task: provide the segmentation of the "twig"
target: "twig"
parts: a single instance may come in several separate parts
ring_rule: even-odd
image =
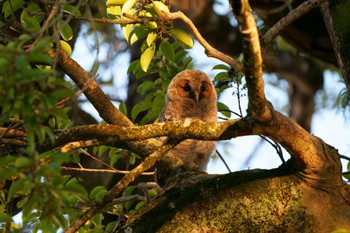
[[[219,157],[222,161],[229,172],[229,173],[233,173],[232,172],[229,167],[225,160],[224,159],[221,154],[217,149],[216,152]]]
[[[266,32],[264,36],[262,36],[260,41],[263,49],[264,47],[264,50],[278,34],[288,26],[292,24],[292,23],[303,15],[315,8],[320,6],[323,2],[328,1],[326,0],[308,0],[299,5],[299,6],[290,12],[284,17],[277,22],[268,32]]]
[[[73,233],[75,232],[92,217],[99,212],[108,204],[112,202],[115,197],[121,192],[132,182],[141,174],[146,170],[150,169],[164,154],[177,145],[178,141],[174,142],[168,142],[162,146],[157,150],[151,154],[141,163],[128,174],[127,174],[113,187],[109,191],[105,196],[101,202],[95,204],[88,210],[64,232],[69,233]]]
[[[52,20],[57,13],[59,9],[57,2],[55,5],[53,5],[52,9],[49,15],[45,21],[39,32],[39,34],[35,40],[26,51],[27,52],[31,52],[31,51],[39,41],[42,37],[47,29],[49,28],[52,21]]]
[[[113,169],[99,169],[87,168],[79,167],[81,168],[71,167],[61,166],[61,170],[69,171],[84,172],[104,173],[109,173],[124,174],[128,174],[131,172],[129,171],[125,171]],[[154,175],[154,172],[144,172],[140,175],[145,175],[149,176],[150,175]]]
[[[350,157],[348,157],[343,155],[339,155],[340,158],[343,159],[350,161]]]
[[[103,145],[103,143],[102,141],[94,140],[83,140],[85,141],[80,141],[70,142],[61,147],[60,150],[62,153],[66,153],[73,150],[81,148],[93,147],[96,146]]]
[[[238,62],[231,57],[217,50],[210,45],[202,36],[195,25],[193,23],[186,15],[179,11],[180,12],[169,13],[164,15],[163,18],[165,20],[172,20],[179,19],[186,23],[188,27],[189,27],[193,34],[197,39],[198,41],[205,49],[207,56],[211,57],[216,58],[228,64],[236,70],[242,72],[243,72],[243,68],[241,63]]]

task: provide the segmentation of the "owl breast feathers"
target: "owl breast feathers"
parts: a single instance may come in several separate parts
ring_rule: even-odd
[[[207,75],[204,72],[196,70],[186,70],[177,74],[170,83],[166,95],[166,104],[160,117],[160,122],[165,121],[182,121],[188,118],[199,119],[208,122],[217,122],[217,96],[214,85]],[[213,154],[216,144],[214,141],[206,141],[187,139],[180,143],[165,155],[165,159],[171,160],[173,165],[186,167],[186,169],[193,170],[205,171],[211,155]]]

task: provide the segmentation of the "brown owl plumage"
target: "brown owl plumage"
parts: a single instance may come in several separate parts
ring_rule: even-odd
[[[177,74],[170,83],[166,95],[166,104],[160,116],[160,122],[167,121],[182,121],[187,118],[198,119],[208,122],[217,122],[217,96],[214,85],[207,75],[203,72],[198,70],[186,70]],[[214,141],[204,141],[191,139],[187,139],[178,144],[178,145],[168,152],[158,164],[156,178],[158,183],[163,186],[165,181],[170,174],[166,174],[174,168],[180,167],[186,170],[205,171],[211,155],[213,154],[216,144]]]

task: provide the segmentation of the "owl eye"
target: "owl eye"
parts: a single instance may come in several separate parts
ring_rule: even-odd
[[[202,92],[206,90],[205,86],[201,86],[200,90],[202,91]]]
[[[184,91],[187,92],[191,91],[191,88],[187,83],[183,88]]]

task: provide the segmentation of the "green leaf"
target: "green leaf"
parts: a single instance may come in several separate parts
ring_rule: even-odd
[[[58,22],[58,28],[60,31],[60,33],[62,37],[65,41],[68,41],[72,39],[73,37],[73,31],[69,24],[65,21],[61,19]]]
[[[92,200],[96,201],[100,201],[108,192],[106,188],[102,186],[98,186],[96,187],[91,191],[89,196]]]
[[[31,160],[29,158],[25,157],[18,157],[15,162],[14,164],[17,168],[21,168],[28,167],[31,165]]]
[[[228,81],[232,81],[227,72],[221,72],[217,74],[214,78],[214,82],[219,81],[224,82]]]
[[[145,37],[150,33],[149,28],[142,26],[138,26],[134,28],[133,28],[130,33],[129,36],[128,41],[130,45],[132,45],[137,41],[140,39]]]
[[[0,213],[0,222],[12,222],[12,217],[8,214],[4,213]]]
[[[27,8],[27,9],[30,13],[34,19],[35,19],[40,23],[44,18],[43,13],[39,5],[35,3],[30,5]]]
[[[20,179],[13,182],[12,183],[9,190],[7,198],[7,201],[10,202],[15,196],[19,195],[23,195],[28,192],[31,186],[31,185],[30,181],[22,179]]]
[[[231,112],[228,106],[221,102],[217,102],[218,111],[226,117],[229,118],[231,117]]]
[[[159,49],[160,49],[161,52],[168,60],[173,61],[174,61],[174,50],[172,46],[168,41],[164,40],[160,45]]]
[[[127,115],[127,111],[126,106],[124,102],[121,102],[119,106],[119,110],[125,115]]]
[[[155,44],[153,44],[153,45],[149,47],[141,54],[140,61],[141,67],[143,71],[147,72],[149,66],[155,52]]]
[[[131,113],[131,117],[134,121],[135,120],[139,113],[144,111],[148,109],[152,106],[152,102],[150,101],[145,101],[143,102],[137,103],[133,108]]]
[[[38,20],[33,17],[30,16],[28,10],[27,11],[26,9],[22,11],[20,19],[21,23],[21,24],[23,27],[23,28],[32,33],[36,33],[40,31],[41,27],[39,22],[38,21]]]
[[[169,34],[181,44],[182,44],[183,47],[188,49],[193,47],[194,43],[194,42],[192,38],[189,34],[182,30],[177,28],[176,28],[169,31]]]
[[[64,9],[63,10],[64,12],[74,16],[79,17],[81,16],[81,11],[80,13],[79,9],[72,5],[67,4],[69,5],[64,5]]]
[[[145,82],[144,82],[141,84],[140,85],[137,89],[137,93],[141,93],[142,94],[144,93],[149,89],[154,86],[154,82],[152,81],[147,81]]]
[[[28,60],[33,63],[36,64],[47,65],[51,65],[53,60],[52,59],[51,57],[45,54],[32,53],[28,55]]]
[[[4,12],[4,17],[6,18],[13,13],[18,9],[24,5],[25,3],[25,1],[21,0],[11,0],[11,6],[9,0],[5,2],[4,3],[2,9],[3,14]]]
[[[4,167],[4,166],[9,164],[15,161],[17,159],[13,156],[0,156],[0,168]]]
[[[213,70],[219,70],[217,69],[221,70],[224,70],[229,71],[231,68],[229,66],[222,64],[217,64],[219,65],[215,65],[212,69]]]

